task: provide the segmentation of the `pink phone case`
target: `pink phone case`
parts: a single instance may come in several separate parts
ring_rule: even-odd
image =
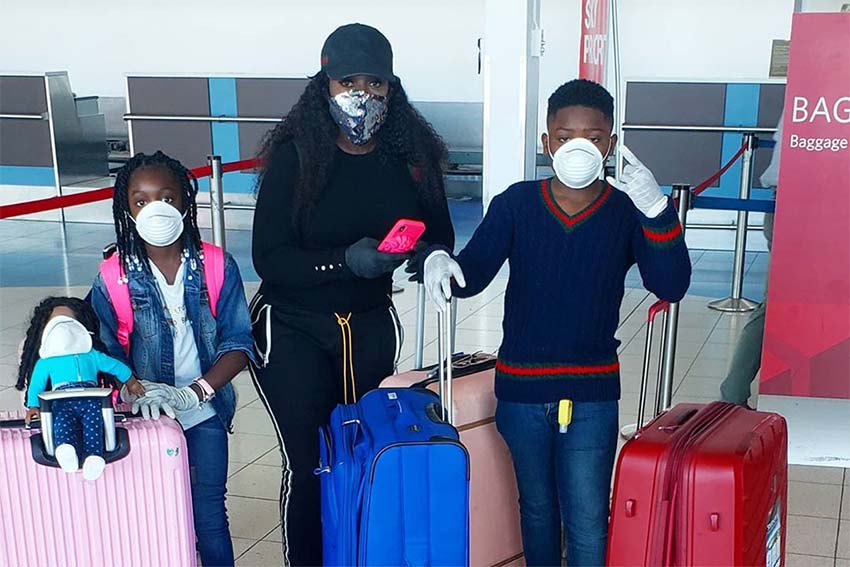
[[[378,252],[389,253],[406,253],[412,250],[426,229],[424,223],[415,220],[399,219],[378,247]]]

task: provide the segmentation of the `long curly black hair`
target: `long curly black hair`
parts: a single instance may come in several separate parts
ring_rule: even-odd
[[[182,238],[185,247],[198,252],[202,249],[200,232],[197,223],[197,207],[196,198],[198,191],[198,184],[196,176],[179,161],[157,150],[154,154],[137,153],[118,171],[114,185],[113,206],[113,213],[118,252],[121,264],[124,268],[135,259],[142,270],[150,270],[144,240],[139,236],[134,222],[131,218],[128,192],[132,176],[138,169],[159,167],[171,173],[179,184],[185,214]]]
[[[67,307],[74,313],[75,319],[81,323],[92,335],[92,341],[93,349],[107,354],[107,349],[100,337],[100,323],[94,310],[90,304],[81,298],[54,296],[45,298],[35,307],[25,338],[18,374],[16,388],[22,392],[26,389],[36,363],[39,359],[39,351],[44,327],[50,319],[53,311],[57,307]],[[98,381],[101,386],[108,387],[115,385],[114,377],[104,373],[98,373]]]
[[[325,72],[319,72],[311,78],[299,100],[284,119],[268,134],[263,142],[258,156],[264,164],[260,177],[264,174],[278,150],[290,141],[297,144],[301,171],[309,171],[310,175],[300,175],[296,185],[296,194],[293,209],[293,224],[299,234],[304,236],[315,204],[328,182],[337,146],[338,127],[329,113],[329,80]],[[389,85],[387,117],[375,136],[377,153],[385,160],[396,159],[408,164],[411,169],[421,204],[429,210],[445,206],[442,164],[447,156],[446,146],[434,129],[410,103],[401,82],[399,78]]]

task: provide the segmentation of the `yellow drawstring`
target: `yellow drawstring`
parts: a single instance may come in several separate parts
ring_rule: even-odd
[[[337,322],[340,327],[342,338],[343,370],[343,379],[344,403],[348,405],[348,375],[350,371],[350,381],[352,393],[353,403],[357,402],[354,367],[353,362],[353,338],[350,324],[351,312],[345,317],[341,316],[336,312]]]

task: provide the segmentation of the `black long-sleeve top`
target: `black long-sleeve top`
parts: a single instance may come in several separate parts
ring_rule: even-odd
[[[299,172],[299,158],[294,143],[287,143],[272,156],[260,186],[253,227],[253,260],[256,271],[262,279],[261,289],[266,301],[274,305],[293,307],[321,313],[365,312],[389,304],[392,282],[391,273],[376,279],[365,279],[355,276],[345,265],[345,248],[366,236],[380,241],[400,218],[423,221],[427,227],[421,241],[453,247],[454,233],[445,198],[435,207],[426,207],[417,192],[408,165],[400,161],[384,162],[377,152],[355,156],[337,149],[328,183],[318,199],[311,215],[307,241],[302,241],[293,223],[294,196]]]

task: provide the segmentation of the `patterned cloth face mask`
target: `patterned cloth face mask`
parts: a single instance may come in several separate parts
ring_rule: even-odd
[[[330,114],[349,140],[356,145],[365,145],[380,128],[386,117],[388,109],[387,97],[356,90],[341,93],[329,99]]]

